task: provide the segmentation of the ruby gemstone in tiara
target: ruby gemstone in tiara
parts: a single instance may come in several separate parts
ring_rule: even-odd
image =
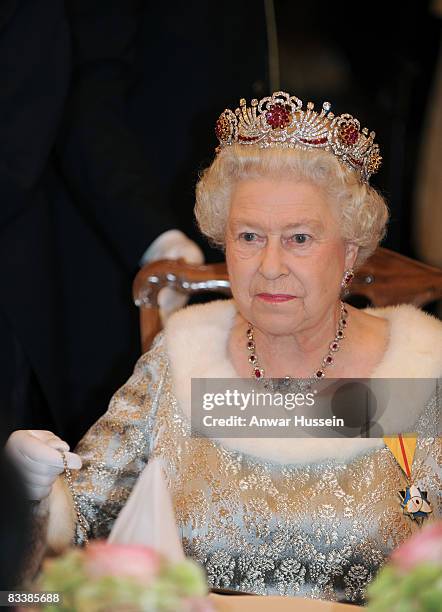
[[[340,127],[339,134],[339,138],[342,143],[346,146],[353,146],[357,141],[359,136],[359,132],[357,126],[351,122],[347,122]]]
[[[266,122],[274,129],[283,129],[289,125],[290,125],[292,118],[292,114],[289,106],[280,104],[275,104],[266,112]]]
[[[215,128],[215,133],[218,139],[223,140],[228,138],[230,134],[230,126],[228,120],[222,114],[218,120],[217,120]]]

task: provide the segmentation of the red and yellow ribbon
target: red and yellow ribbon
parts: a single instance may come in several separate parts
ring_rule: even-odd
[[[385,436],[383,439],[386,445],[409,480],[411,479],[411,473],[413,460],[414,458],[417,440],[417,436],[414,432],[413,434],[400,434],[393,436]]]

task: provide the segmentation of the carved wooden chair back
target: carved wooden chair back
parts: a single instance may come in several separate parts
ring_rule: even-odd
[[[379,307],[407,303],[420,307],[442,298],[442,270],[422,263],[379,246],[376,251],[358,271],[350,288],[349,297],[361,296],[375,307]],[[133,295],[135,303],[140,309],[141,338],[143,352],[148,350],[154,337],[161,329],[162,325],[157,300],[158,293],[161,288],[168,286],[188,295],[217,292],[227,296],[231,295],[229,280],[225,263],[193,266],[181,260],[161,260],[147,264],[138,272],[133,285]]]

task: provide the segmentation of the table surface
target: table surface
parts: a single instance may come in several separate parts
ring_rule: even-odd
[[[243,596],[210,594],[209,599],[214,603],[217,612],[267,612],[270,610],[274,612],[348,612],[361,608],[352,605],[294,597],[267,596],[263,597],[257,596]]]

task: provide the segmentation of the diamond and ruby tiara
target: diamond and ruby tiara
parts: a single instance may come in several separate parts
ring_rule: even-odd
[[[215,131],[220,144],[217,151],[231,144],[257,145],[261,148],[274,147],[304,149],[322,149],[334,153],[342,163],[359,174],[361,181],[368,183],[370,176],[379,170],[382,159],[378,145],[374,143],[375,132],[368,132],[367,128],[360,129],[360,123],[348,113],[336,116],[330,111],[331,105],[328,101],[323,103],[321,112],[314,111],[314,104],[308,101],[306,110],[302,110],[302,100],[285,92],[277,92],[260,100],[253,99],[249,108],[244,99],[240,99],[240,106],[234,111],[227,109],[221,114],[217,122]]]

